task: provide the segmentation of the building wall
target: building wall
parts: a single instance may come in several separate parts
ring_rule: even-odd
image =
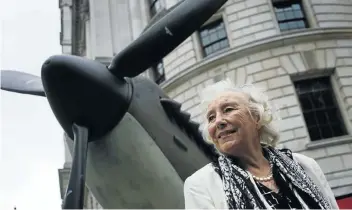
[[[222,17],[227,29],[231,49],[236,48],[249,48],[264,42],[268,39],[279,38],[283,35],[301,36],[310,31],[318,30],[322,28],[342,28],[351,29],[352,25],[352,4],[350,0],[336,1],[312,0],[310,4],[309,1],[304,1],[304,8],[310,25],[309,29],[298,30],[292,35],[292,31],[281,33],[278,26],[271,2],[268,0],[233,0],[227,2],[225,6],[214,16]],[[175,50],[164,58],[165,68],[167,78],[171,78],[178,73],[194,65],[203,60],[199,51],[199,41],[198,34],[196,32]]]
[[[271,1],[265,0],[231,0],[215,15],[213,19],[221,17],[225,24],[230,46],[229,48],[206,58],[202,57],[201,52],[198,33],[195,33],[163,59],[164,63],[166,80],[161,85],[170,97],[183,104],[182,109],[192,113],[192,119],[199,122],[203,120],[198,105],[200,101],[198,94],[205,87],[225,77],[232,79],[237,85],[252,83],[264,89],[274,104],[280,107],[281,120],[278,124],[281,135],[279,147],[285,147],[313,158],[320,164],[336,196],[347,194],[352,191],[352,128],[351,124],[352,116],[352,0],[333,1],[317,0],[304,1],[304,8],[310,27],[306,29],[302,29],[285,32],[280,31]],[[311,142],[303,115],[301,106],[297,96],[293,82],[294,77],[309,77],[313,75],[330,75],[333,88],[348,134],[344,136]]]
[[[352,27],[352,8],[351,1],[347,0],[330,0],[332,1],[324,0],[312,0],[310,5],[309,5],[315,16],[317,24],[320,27]]]

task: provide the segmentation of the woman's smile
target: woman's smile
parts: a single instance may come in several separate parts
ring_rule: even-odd
[[[224,131],[219,132],[218,137],[218,139],[223,139],[233,135],[233,134],[237,133],[238,129],[236,126],[235,128],[226,130]]]

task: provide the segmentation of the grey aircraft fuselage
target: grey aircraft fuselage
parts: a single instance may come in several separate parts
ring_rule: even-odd
[[[189,115],[178,108],[178,103],[168,98],[157,85],[146,78],[138,77],[132,79],[133,93],[128,110],[119,123],[105,136],[98,140],[89,143],[88,148],[86,185],[103,208],[184,208],[183,185],[185,179],[197,170],[211,161],[197,144],[202,144],[202,139],[196,123],[189,121]],[[67,136],[66,141],[71,151],[73,150],[73,141]],[[175,106],[168,109],[169,104],[173,102]]]

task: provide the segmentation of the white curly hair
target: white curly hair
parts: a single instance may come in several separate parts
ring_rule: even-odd
[[[202,134],[205,141],[210,144],[213,144],[208,132],[208,123],[206,118],[206,114],[208,106],[212,101],[222,93],[231,91],[236,92],[242,92],[248,96],[249,96],[249,104],[248,108],[251,114],[259,117],[259,123],[261,124],[260,135],[260,141],[262,144],[269,145],[275,147],[279,140],[279,133],[274,123],[275,120],[279,119],[278,113],[271,105],[266,94],[259,88],[251,84],[248,84],[241,86],[236,87],[233,82],[229,79],[225,79],[214,84],[210,85],[203,90],[199,95],[201,100],[200,107],[204,116],[202,126]]]

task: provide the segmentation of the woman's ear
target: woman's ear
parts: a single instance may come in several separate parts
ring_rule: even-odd
[[[256,112],[254,116],[255,124],[256,122],[256,127],[258,130],[261,129],[262,126],[260,114],[259,112]]]

